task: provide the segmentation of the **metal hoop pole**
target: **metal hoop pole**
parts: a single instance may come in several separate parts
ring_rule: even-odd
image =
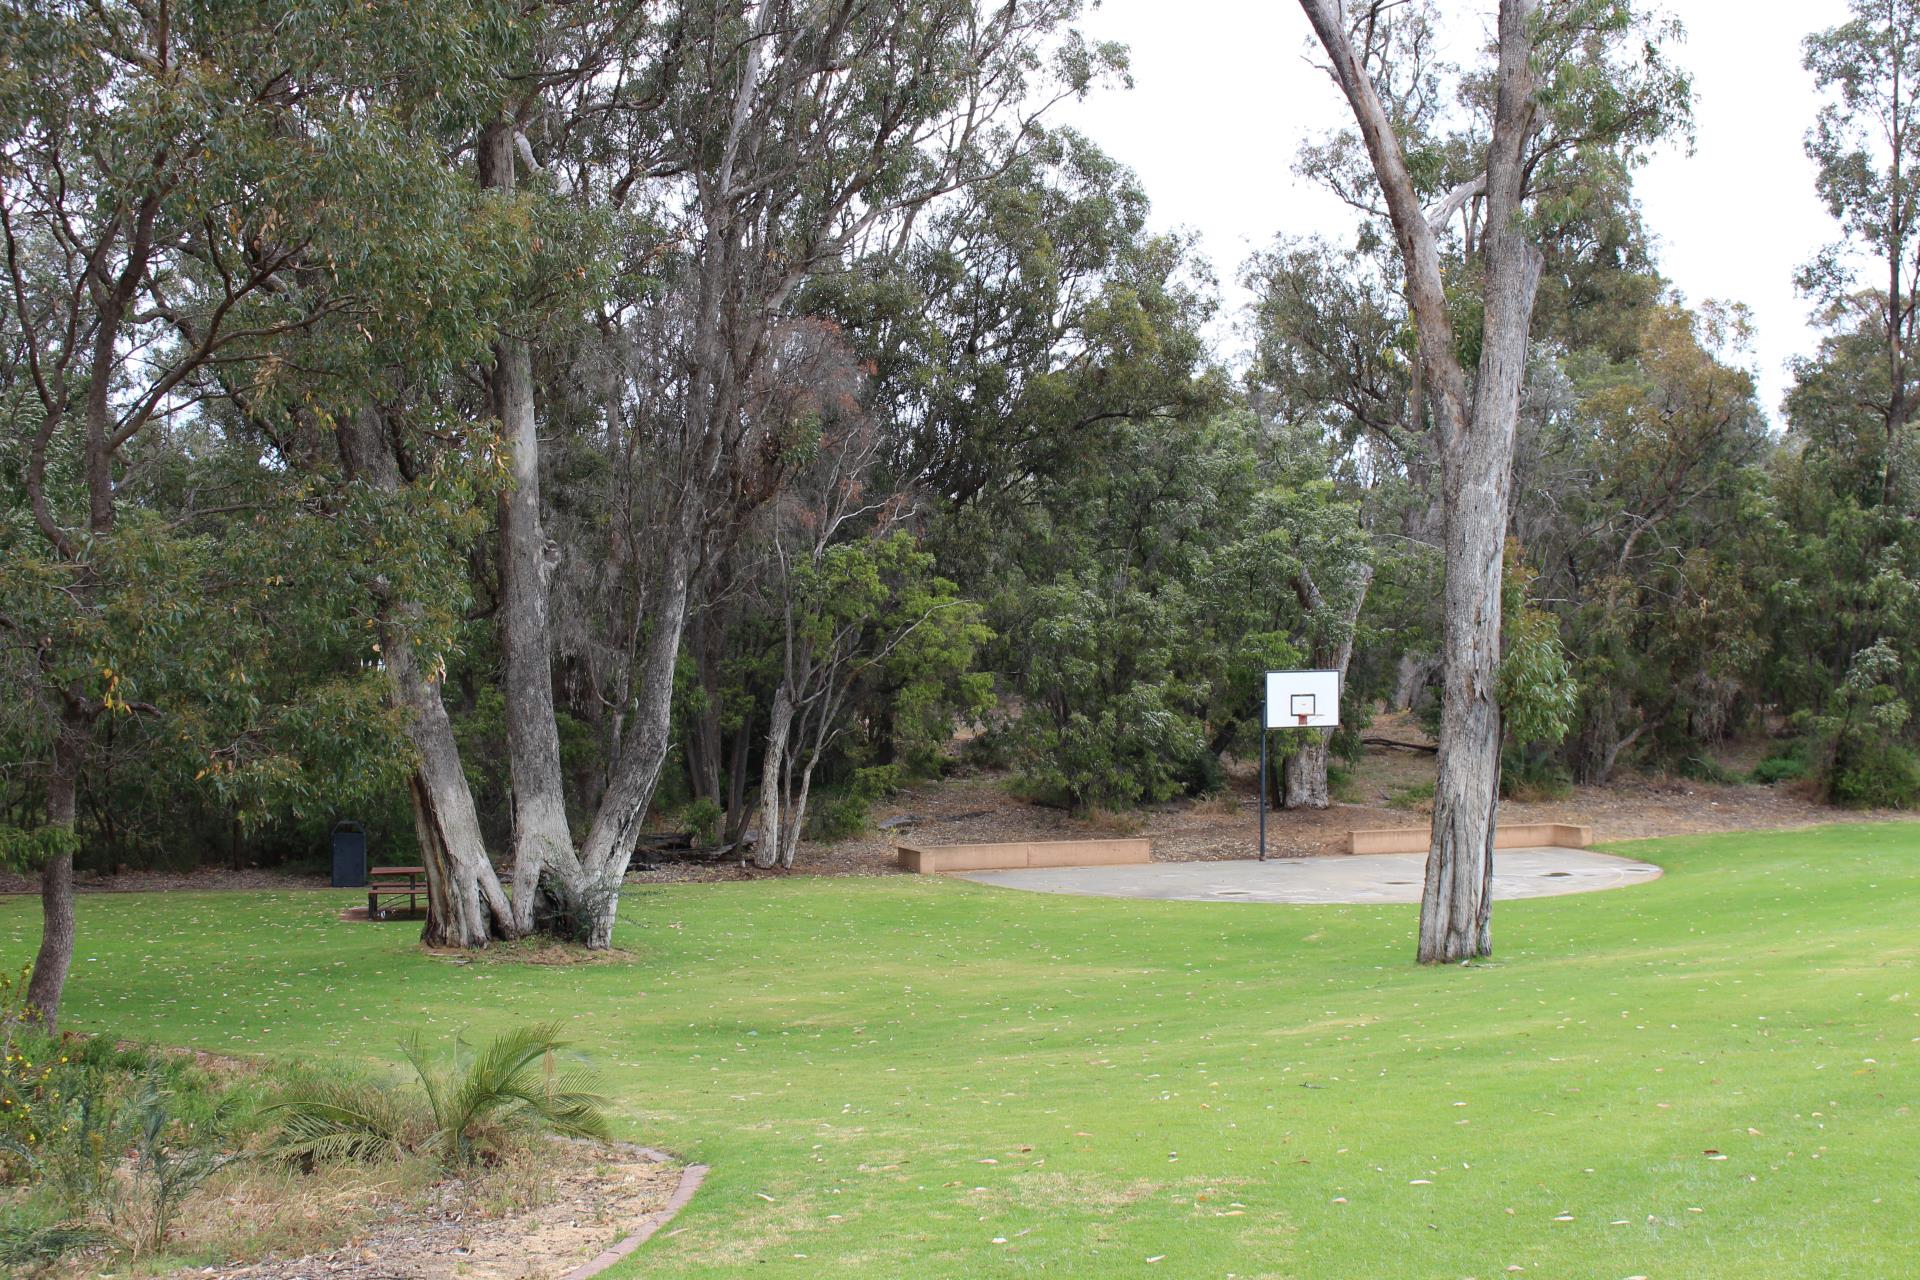
[[[1257,784],[1259,797],[1259,860],[1266,861],[1266,817],[1268,774],[1267,751],[1268,732],[1265,723],[1264,708],[1261,717],[1262,723],[1260,734],[1260,760],[1259,775]]]

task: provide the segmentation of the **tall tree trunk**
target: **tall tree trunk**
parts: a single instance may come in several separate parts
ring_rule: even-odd
[[[524,339],[503,331],[496,337],[489,389],[509,455],[511,485],[498,499],[500,596],[496,618],[503,659],[503,698],[514,809],[513,907],[516,930],[526,932],[534,926],[535,903],[543,869],[550,867],[567,879],[579,878],[569,825],[554,703],[549,610],[551,577],[559,554],[545,536],[541,519],[540,460],[530,347]],[[483,188],[506,192],[515,188],[515,129],[511,121],[498,120],[484,128],[479,141],[479,181]]]
[[[1446,537],[1445,620],[1443,626],[1443,698],[1430,851],[1426,869],[1418,954],[1423,962],[1451,962],[1490,954],[1490,891],[1499,784],[1500,715],[1495,698],[1495,671],[1499,660],[1501,556],[1499,550],[1506,520],[1504,461],[1495,476],[1482,474],[1478,502],[1451,507]]]
[[[48,826],[66,834],[42,868],[43,931],[25,998],[50,1034],[55,1029],[74,946],[73,849],[79,778],[91,741],[93,720],[98,708],[87,708],[78,689],[60,690],[64,707],[51,750],[48,780]],[[84,469],[89,501],[88,531],[96,539],[104,539],[115,526],[113,373],[121,328],[150,257],[156,196],[148,195],[127,241],[125,260],[110,290],[96,293],[99,308],[88,372],[84,422]],[[54,549],[76,570],[73,597],[85,613],[97,606],[95,573],[87,557],[77,557],[66,536],[52,529]],[[42,502],[42,476],[29,474],[27,484],[37,508]]]
[[[1331,730],[1325,729],[1295,730],[1300,736],[1300,743],[1282,761],[1282,806],[1288,809],[1326,809],[1331,801],[1328,774]]]
[[[435,946],[482,947],[492,939],[516,936],[513,914],[488,854],[437,676],[422,671],[405,624],[419,610],[410,602],[381,600],[381,653],[392,700],[406,714],[406,732],[416,758],[408,789],[428,887],[428,915],[422,931],[422,941]],[[403,480],[381,414],[370,406],[339,426],[338,445],[347,477],[386,495],[398,494]]]
[[[620,888],[670,746],[671,712],[675,667],[686,620],[693,564],[693,512],[684,513],[663,559],[658,589],[649,596],[655,606],[643,647],[630,733],[621,756],[614,762],[608,788],[582,848],[579,878],[548,888],[566,895],[571,937],[594,949],[609,948],[617,911]]]
[[[1428,391],[1441,451],[1445,573],[1442,661],[1445,667],[1439,762],[1418,949],[1422,962],[1452,962],[1490,953],[1492,848],[1497,815],[1500,730],[1495,681],[1499,652],[1501,575],[1513,439],[1541,258],[1522,227],[1526,145],[1535,125],[1532,25],[1538,0],[1500,0],[1494,111],[1485,177],[1456,191],[1478,190],[1485,198],[1483,327],[1478,378],[1471,391],[1458,355],[1434,226],[1422,206],[1388,114],[1347,28],[1345,6],[1337,0],[1300,0],[1355,116],[1382,192],[1404,265],[1423,379]]]
[[[428,911],[421,938],[428,946],[485,947],[491,940],[518,936],[513,912],[486,850],[476,811],[458,753],[457,744],[438,684],[423,675],[409,641],[390,627],[382,627],[385,663],[395,700],[407,712],[408,736],[417,759],[408,786],[428,889]]]
[[[780,851],[780,866],[789,870],[795,865],[798,844],[801,838],[810,797],[811,778],[819,758],[818,750],[812,752],[802,769],[799,787],[788,807],[786,827]]]
[[[783,814],[788,741],[791,729],[793,706],[789,684],[783,679],[776,690],[772,706],[761,780],[759,831],[753,857],[756,866],[765,869],[774,867],[780,860],[783,849],[784,821],[797,823],[799,814]]]
[[[755,707],[749,706],[743,715],[741,723],[735,731],[728,764],[726,792],[722,803],[726,816],[722,843],[735,845],[742,839],[751,816],[746,803],[747,782],[755,722]]]
[[[1488,212],[1482,346],[1469,429],[1445,444],[1442,469],[1445,567],[1443,641],[1444,691],[1429,861],[1424,886],[1419,955],[1424,962],[1451,962],[1491,954],[1491,884],[1498,805],[1502,726],[1496,684],[1500,656],[1502,578],[1513,451],[1533,311],[1543,260],[1520,221],[1524,150],[1533,108],[1530,25],[1533,7],[1518,0],[1502,0],[1494,128],[1487,177]]]
[[[1403,653],[1397,661],[1393,690],[1390,700],[1390,707],[1396,711],[1404,711],[1412,709],[1425,687],[1434,664],[1426,654]]]
[[[727,798],[722,786],[722,758],[725,753],[725,736],[722,719],[722,700],[724,696],[721,679],[725,628],[718,625],[710,598],[705,608],[690,611],[686,647],[696,666],[696,674],[703,694],[702,707],[686,724],[686,766],[692,794],[696,799],[707,799],[724,810]]]
[[[54,737],[48,778],[46,826],[61,835],[59,847],[44,861],[41,874],[42,934],[24,1000],[47,1034],[55,1035],[64,988],[71,966],[75,934],[72,836],[75,830],[79,776],[91,731],[91,718],[70,704]]]
[[[1281,760],[1282,804],[1286,809],[1326,809],[1330,803],[1329,777],[1331,729],[1314,729],[1303,734],[1297,748]],[[1332,633],[1323,632],[1312,650],[1312,661],[1317,669],[1339,671],[1343,695],[1347,671],[1350,666],[1358,617],[1363,610],[1375,573],[1375,566],[1370,562],[1354,565],[1350,594]],[[1294,586],[1303,608],[1310,614],[1323,612],[1326,602],[1311,574],[1303,569],[1295,575]]]

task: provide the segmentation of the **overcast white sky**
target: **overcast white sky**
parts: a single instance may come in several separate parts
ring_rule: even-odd
[[[1292,172],[1299,142],[1345,122],[1345,103],[1327,77],[1306,62],[1309,30],[1297,4],[1275,0],[1105,0],[1081,24],[1090,37],[1121,40],[1131,47],[1135,87],[1129,91],[1100,91],[1064,117],[1138,172],[1153,202],[1157,225],[1198,231],[1234,314],[1247,298],[1233,281],[1245,256],[1281,232],[1343,235],[1352,225],[1350,211]],[[1745,303],[1753,311],[1756,333],[1750,364],[1760,379],[1764,408],[1775,413],[1787,378],[1783,362],[1813,345],[1805,306],[1793,288],[1792,273],[1837,231],[1816,197],[1801,142],[1818,105],[1813,85],[1799,63],[1802,36],[1844,20],[1844,0],[1665,0],[1688,34],[1674,57],[1694,75],[1697,143],[1691,156],[1674,147],[1656,156],[1637,178],[1647,224],[1658,236],[1661,267],[1690,303],[1713,299]],[[1473,14],[1493,4],[1449,0],[1448,9]]]

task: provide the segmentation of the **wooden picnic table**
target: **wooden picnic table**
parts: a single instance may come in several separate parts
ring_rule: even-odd
[[[424,866],[384,866],[369,869],[368,908],[369,919],[377,920],[386,918],[387,910],[380,905],[382,898],[408,897],[408,913],[416,911],[419,905],[418,900],[426,891]]]

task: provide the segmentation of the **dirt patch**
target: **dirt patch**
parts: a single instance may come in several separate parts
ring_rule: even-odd
[[[769,872],[732,865],[671,864],[629,876],[633,883],[742,880],[787,874],[844,875],[902,874],[895,864],[897,845],[1099,838],[1113,834],[1110,815],[1083,817],[1026,802],[1013,795],[1006,775],[978,774],[915,784],[875,807],[870,834],[832,844],[802,843],[794,872]],[[1789,785],[1723,784],[1621,772],[1608,787],[1574,787],[1565,798],[1506,800],[1500,809],[1503,823],[1559,822],[1591,825],[1599,842],[1671,835],[1788,828],[1831,823],[1915,818],[1910,812],[1840,810],[1806,798]],[[1426,826],[1436,759],[1429,753],[1371,747],[1341,789],[1348,798],[1322,810],[1268,812],[1268,856],[1293,858],[1344,854],[1347,833],[1354,828]],[[1155,806],[1127,816],[1134,833],[1151,839],[1154,861],[1177,862],[1250,858],[1257,852],[1257,764],[1229,760],[1226,787],[1219,795]],[[1377,720],[1368,733],[1410,743],[1431,743],[1406,717]]]
[[[76,873],[75,889],[79,892],[227,891],[264,892],[325,888],[330,885],[327,875],[268,868],[242,868],[203,867],[189,871],[148,871],[128,869],[110,873],[93,871]],[[0,894],[39,894],[40,888],[38,878],[0,871]]]
[[[562,1143],[539,1166],[538,1202],[531,1208],[494,1212],[460,1179],[436,1185],[425,1201],[378,1215],[360,1237],[329,1252],[195,1272],[228,1280],[499,1280],[552,1280],[570,1273],[665,1212],[681,1182],[681,1167],[639,1147]]]

